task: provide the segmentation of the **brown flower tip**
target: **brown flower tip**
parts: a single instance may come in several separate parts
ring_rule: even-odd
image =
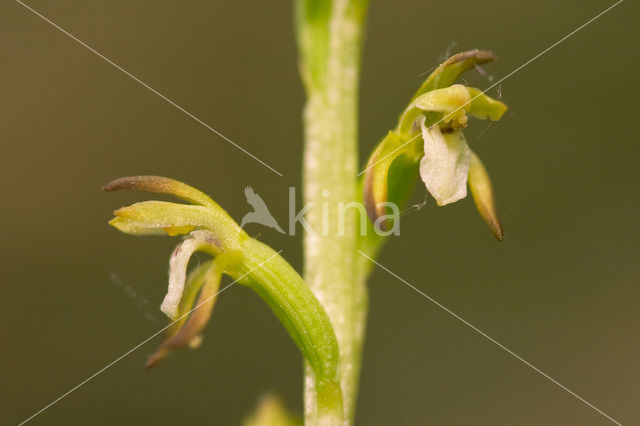
[[[173,195],[191,203],[215,208],[217,205],[210,197],[198,190],[182,182],[172,179],[160,176],[132,176],[115,179],[103,186],[102,190],[108,192],[119,190],[134,190],[138,191]]]
[[[504,236],[502,226],[497,215],[494,198],[493,190],[489,176],[483,164],[476,154],[472,152],[471,160],[468,179],[468,183],[475,203],[479,213],[487,224],[498,241],[504,241]]]
[[[471,66],[478,64],[488,63],[496,58],[493,52],[484,50],[474,49],[469,51],[463,52],[453,55],[446,60],[441,66],[446,67],[450,66],[457,63],[468,61],[472,62]]]

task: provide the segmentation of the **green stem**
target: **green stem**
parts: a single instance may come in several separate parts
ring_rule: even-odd
[[[311,228],[305,235],[305,280],[328,314],[339,342],[339,377],[344,403],[344,415],[346,424],[353,423],[367,308],[367,291],[363,281],[358,278],[355,270],[358,233],[356,208],[343,210],[350,203],[359,199],[357,191],[357,114],[362,28],[367,1],[358,0],[333,0],[329,9],[315,10],[311,1],[299,0],[298,5],[298,30],[302,61],[301,67],[308,95],[305,111],[304,198],[309,208],[306,219]],[[323,423],[316,408],[318,393],[311,368],[305,367],[305,418],[308,425]],[[326,13],[324,23],[322,13]]]
[[[263,298],[283,324],[304,355],[316,395],[314,402],[315,424],[331,425],[342,424],[344,418],[342,394],[338,375],[339,353],[337,340],[330,320],[319,302],[292,267],[270,247],[252,238],[249,238],[242,243],[243,262],[240,268],[232,272],[233,277],[241,278],[239,282],[250,286]]]

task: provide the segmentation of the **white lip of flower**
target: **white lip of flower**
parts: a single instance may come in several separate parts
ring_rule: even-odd
[[[420,175],[427,189],[436,200],[438,205],[441,206],[452,203],[467,196],[467,181],[471,158],[471,152],[461,130],[456,130],[450,133],[443,134],[437,124],[427,128],[425,124],[426,119],[423,115],[421,119],[422,134],[424,141],[424,156],[420,162]]]
[[[177,246],[170,258],[170,265],[168,291],[161,305],[161,310],[172,320],[177,319],[179,305],[183,294],[185,283],[188,264],[190,259],[194,252],[204,249],[215,243],[215,237],[212,232],[204,230],[199,230],[190,232],[190,237]]]

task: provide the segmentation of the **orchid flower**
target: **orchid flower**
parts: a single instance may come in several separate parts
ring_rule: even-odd
[[[170,256],[168,288],[161,309],[170,320],[165,338],[147,362],[148,367],[156,366],[171,351],[182,346],[198,347],[202,341],[201,332],[209,320],[218,294],[223,274],[229,275],[235,282],[252,288],[269,306],[285,327],[314,372],[320,397],[318,410],[343,404],[338,379],[338,345],[333,328],[325,310],[295,270],[273,249],[247,235],[237,223],[212,199],[193,187],[171,179],[155,176],[136,176],[118,179],[103,186],[104,191],[127,189],[173,195],[190,203],[184,204],[161,201],[144,201],[116,210],[110,224],[122,232],[134,235],[163,235],[184,237]],[[189,261],[195,252],[203,252],[214,258],[188,271]]]
[[[425,81],[399,119],[398,126],[385,137],[376,148],[368,161],[363,184],[365,205],[371,221],[375,223],[385,214],[385,203],[389,200],[399,204],[406,202],[412,183],[419,175],[428,191],[441,207],[466,197],[468,185],[481,216],[487,223],[498,240],[503,240],[502,227],[497,217],[492,186],[487,172],[479,158],[470,148],[462,131],[468,124],[468,116],[495,121],[499,120],[507,109],[505,104],[486,95],[477,89],[454,83],[463,72],[493,59],[493,55],[489,52],[475,50],[452,56],[435,70]]]

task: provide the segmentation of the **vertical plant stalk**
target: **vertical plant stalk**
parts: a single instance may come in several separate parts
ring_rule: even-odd
[[[298,34],[301,53],[301,69],[308,97],[304,113],[305,137],[304,166],[304,200],[310,207],[305,218],[312,229],[306,232],[304,242],[305,256],[304,278],[325,309],[332,323],[339,345],[339,377],[344,400],[344,421],[348,424],[353,422],[367,309],[367,292],[364,282],[356,276],[357,210],[353,208],[344,211],[344,207],[358,199],[356,178],[358,163],[357,155],[358,99],[362,31],[367,2],[360,0],[335,0],[331,2],[299,0],[298,5]],[[326,419],[318,419],[315,382],[311,368],[305,366],[305,418],[308,425],[326,423]]]

